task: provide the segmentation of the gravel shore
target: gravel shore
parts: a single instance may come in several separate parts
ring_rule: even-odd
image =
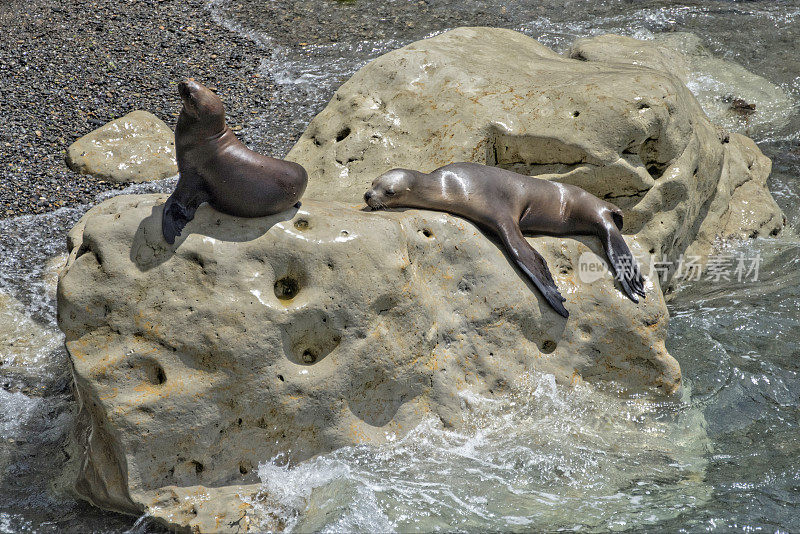
[[[265,49],[217,24],[203,0],[132,0],[121,2],[106,0],[13,0],[0,3],[0,120],[0,218],[51,211],[64,206],[93,202],[96,194],[119,186],[70,171],[64,162],[65,149],[79,137],[135,109],[149,110],[173,128],[180,108],[176,85],[184,77],[194,77],[217,89],[227,106],[229,124],[236,130],[251,116],[273,112],[278,105],[269,98],[274,91],[270,80],[259,75],[258,66]],[[288,146],[290,139],[275,146]]]

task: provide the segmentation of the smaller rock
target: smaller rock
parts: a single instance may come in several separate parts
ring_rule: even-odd
[[[735,98],[731,103],[731,110],[741,114],[750,114],[754,113],[756,109],[756,105],[748,102],[740,98]]]
[[[74,171],[117,183],[132,182],[141,182],[166,178],[177,174],[177,167],[175,157],[174,134],[166,124],[155,116],[145,111],[137,110],[108,123],[79,139],[69,147],[66,160],[69,167]]]

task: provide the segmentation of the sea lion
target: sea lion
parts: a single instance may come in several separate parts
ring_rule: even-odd
[[[170,245],[193,217],[200,204],[207,202],[215,209],[226,214],[243,217],[260,217],[282,212],[296,205],[307,187],[306,170],[299,164],[262,155],[247,148],[226,125],[224,107],[219,97],[200,83],[190,79],[179,84],[178,89],[183,105],[175,130],[175,140],[179,179],[175,190],[165,203],[162,222],[162,234]]]
[[[409,169],[393,169],[376,178],[364,196],[367,205],[372,209],[404,207],[429,209],[448,212],[466,218],[500,238],[508,255],[536,286],[557,313],[567,318],[569,314],[563,305],[565,299],[558,290],[543,257],[523,238],[523,233],[557,236],[570,235],[597,235],[602,242],[609,260],[627,296],[634,302],[645,295],[642,275],[636,262],[621,234],[624,219],[621,210],[576,186],[525,176],[500,168],[471,163],[452,163],[427,174]]]

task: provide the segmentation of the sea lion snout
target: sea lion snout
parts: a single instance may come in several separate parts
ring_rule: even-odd
[[[178,92],[183,104],[183,108],[190,116],[195,117],[197,116],[197,105],[192,96],[193,91],[197,90],[197,84],[191,78],[181,82],[178,85]]]
[[[364,200],[368,207],[372,210],[378,210],[387,207],[385,203],[381,199],[381,195],[373,189],[369,189],[364,195]]]
[[[190,93],[189,86],[187,81],[181,81],[178,85],[178,91],[180,96],[185,99],[190,97]]]
[[[183,104],[183,111],[188,118],[208,123],[209,130],[213,130],[210,134],[218,134],[224,127],[224,107],[221,100],[213,91],[191,78],[189,78],[178,83],[178,91]]]
[[[372,186],[364,195],[364,199],[368,206],[374,210],[395,207],[407,191],[409,191],[413,182],[413,174],[409,170],[397,168],[382,174],[373,181]]]
[[[178,83],[178,91],[180,96],[184,102],[191,100],[193,96],[203,87],[192,78],[189,78],[185,80]]]

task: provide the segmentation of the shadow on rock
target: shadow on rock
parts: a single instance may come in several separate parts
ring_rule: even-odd
[[[145,272],[162,264],[170,259],[187,239],[191,239],[193,235],[200,235],[217,241],[230,242],[245,242],[257,239],[264,235],[276,224],[291,220],[299,209],[295,207],[271,216],[255,218],[244,218],[227,215],[217,211],[207,204],[199,207],[193,220],[188,223],[173,245],[169,245],[165,240],[162,233],[162,217],[164,203],[152,207],[151,213],[139,224],[130,249],[130,258],[140,271]]]

